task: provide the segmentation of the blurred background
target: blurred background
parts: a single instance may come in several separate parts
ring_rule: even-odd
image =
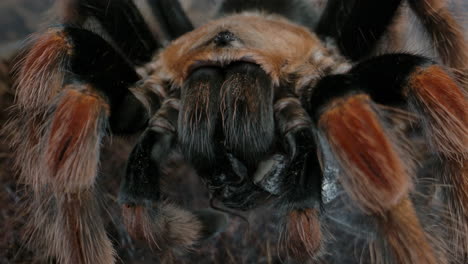
[[[120,220],[120,212],[115,202],[121,175],[125,168],[125,163],[135,138],[115,138],[106,140],[103,152],[102,174],[99,180],[102,184],[106,202],[109,206],[109,214],[102,216],[109,220],[107,228],[117,250],[121,263],[251,263],[289,263],[278,250],[278,233],[279,217],[265,208],[261,208],[252,213],[244,214],[250,224],[237,217],[231,216],[229,227],[226,232],[202,244],[187,254],[176,253],[169,255],[160,255],[133,241],[126,234]],[[8,118],[8,109],[12,103],[14,94],[10,72],[12,68],[12,60],[17,54],[26,37],[31,33],[46,27],[50,22],[53,15],[52,7],[55,0],[0,0],[0,128]],[[18,210],[24,192],[14,179],[14,174],[11,170],[10,153],[6,136],[0,133],[0,264],[45,263],[34,258],[30,249],[23,247],[21,241],[21,228],[26,220]],[[170,167],[171,183],[168,189],[180,204],[198,207],[208,207],[207,193],[192,170],[175,163]],[[393,34],[399,34],[400,43],[383,42],[380,52],[393,51],[409,51],[434,57],[432,49],[424,44],[425,37],[419,24],[405,7],[401,14],[399,23],[393,29]],[[180,0],[195,25],[200,25],[214,16],[222,0]],[[468,7],[468,0],[452,0],[452,10],[462,24],[467,25],[466,11]],[[319,11],[326,0],[310,0]],[[142,7],[145,0],[135,0]]]

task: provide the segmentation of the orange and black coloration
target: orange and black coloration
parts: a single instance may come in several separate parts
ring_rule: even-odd
[[[153,35],[132,1],[86,0],[59,1],[63,26],[53,28],[39,35],[27,49],[18,68],[18,90],[15,117],[8,127],[14,132],[12,144],[16,150],[16,163],[22,182],[30,186],[33,194],[29,209],[33,219],[30,225],[31,242],[62,263],[115,263],[115,255],[100,218],[99,193],[96,186],[101,139],[108,134],[142,134],[129,158],[119,197],[126,226],[133,237],[146,241],[153,249],[166,250],[175,247],[189,248],[216,233],[225,225],[224,215],[213,211],[183,209],[167,201],[171,199],[161,190],[162,166],[172,152],[180,152],[204,180],[212,196],[231,209],[248,210],[266,203],[273,204],[284,217],[282,243],[292,257],[300,260],[315,259],[339,264],[339,254],[325,254],[334,249],[333,241],[360,228],[355,219],[372,221],[367,231],[355,236],[368,249],[367,262],[422,263],[426,264],[467,262],[468,252],[468,177],[467,173],[468,141],[468,102],[464,80],[467,60],[459,60],[458,53],[466,57],[467,51],[458,26],[442,1],[412,0],[409,5],[421,16],[435,43],[444,37],[457,45],[441,45],[439,51],[445,65],[454,68],[455,72],[424,57],[408,54],[390,54],[368,58],[393,19],[403,1],[347,0],[330,0],[320,18],[309,15],[294,17],[305,1],[225,1],[219,12],[226,14],[232,11],[267,10],[277,14],[246,12],[224,16],[194,30],[177,1],[153,1],[152,6],[165,34],[174,40],[160,52],[155,52],[163,45]],[[425,205],[420,205],[419,189],[422,172],[428,169],[439,190],[424,196]],[[91,17],[107,32],[106,39],[84,27]],[[425,219],[424,214],[433,214],[430,203],[433,199],[445,205],[437,219]],[[352,250],[345,250],[341,254],[349,254],[348,264],[363,260],[353,259]],[[449,25],[448,29],[438,26],[438,19]],[[433,15],[434,5],[443,15]],[[354,210],[346,216],[337,211]],[[144,78],[136,72],[145,68]]]

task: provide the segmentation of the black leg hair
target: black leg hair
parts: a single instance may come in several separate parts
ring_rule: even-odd
[[[325,8],[320,18],[319,22],[315,31],[319,36],[324,37],[331,37],[335,39],[339,37],[341,30],[344,26],[347,21],[348,16],[349,17],[356,0],[345,1],[339,0],[328,0]]]
[[[109,34],[122,52],[132,63],[139,65],[150,61],[155,51],[162,46],[155,38],[152,34],[138,9],[133,1],[127,0],[60,0],[60,11],[62,15],[62,23],[77,26],[82,26],[87,19],[94,16],[98,21]]]
[[[163,200],[160,188],[160,182],[162,175],[161,165],[166,161],[176,146],[176,135],[180,104],[179,99],[171,98],[166,99],[159,110],[151,120],[149,128],[143,134],[131,154],[127,166],[127,173],[121,186],[119,201],[123,208],[124,220],[128,230],[135,238],[144,240],[152,246],[161,250],[173,247],[189,247],[203,239],[210,237],[223,229],[226,224],[226,220],[223,214],[208,210],[194,211],[194,212],[182,209]]]
[[[397,11],[402,1],[400,0],[379,1],[369,0],[329,0],[315,31],[316,33],[323,38],[331,37],[335,40],[342,53],[350,59],[357,60],[368,55],[374,48],[380,38],[389,26]]]
[[[69,44],[73,47],[73,52],[69,55],[70,67],[70,76],[64,80],[72,83],[75,81],[91,83],[106,99],[110,106],[110,127],[114,133],[131,133],[143,129],[148,119],[148,112],[129,89],[133,85],[139,80],[139,76],[135,71],[133,67],[104,40],[97,35],[89,31],[77,28],[65,27],[63,31],[68,40]]]
[[[275,96],[274,110],[276,127],[277,131],[281,138],[280,143],[284,155],[277,154],[261,163],[257,169],[255,177],[256,184],[273,194],[277,195],[282,194],[285,202],[293,208],[301,208],[307,205],[315,204],[318,209],[321,204],[321,181],[322,175],[318,161],[312,128],[312,122],[306,111],[302,106],[300,100],[286,89],[276,89]]]
[[[292,8],[294,6],[290,3],[293,1],[275,0],[271,1],[267,0],[254,1],[244,0],[225,0],[222,4],[220,11],[223,13],[238,13],[246,11],[251,11],[264,10],[268,12],[275,13],[283,14],[284,11]]]
[[[20,65],[18,89],[18,103],[23,107],[27,108],[50,104],[50,100],[61,91],[63,86],[76,83],[89,84],[93,89],[89,92],[98,93],[109,104],[111,129],[116,133],[131,133],[142,129],[146,124],[148,117],[147,111],[129,89],[133,85],[140,79],[133,66],[102,38],[96,34],[83,29],[71,27],[51,28],[45,33],[38,37],[24,60]],[[32,91],[35,87],[40,87],[33,93]],[[46,73],[49,78],[43,78]]]
[[[309,28],[314,28],[319,19],[315,9],[312,6],[311,1],[307,0],[257,0],[253,1],[249,0],[224,0],[219,10],[220,15],[244,12],[247,11],[261,11],[275,14],[279,14],[294,22]]]
[[[285,205],[285,222],[281,244],[294,259],[305,260],[315,256],[321,245],[321,231],[319,218],[322,202],[322,175],[312,129],[312,122],[298,99],[285,88],[275,90],[275,99],[274,108],[276,127],[282,141],[283,148],[286,155],[284,159],[273,158],[266,166],[261,164],[256,174],[263,173],[263,175],[255,175],[256,184],[267,190],[276,190],[275,194],[280,195],[280,204]]]
[[[121,186],[120,199],[120,204],[139,204],[146,201],[158,201],[161,197],[160,188],[161,168],[161,164],[165,162],[176,145],[176,140],[178,109],[179,100],[174,98],[167,98],[162,105],[162,106],[151,120],[148,128],[141,136],[139,141],[134,148],[129,158],[127,168],[126,176]]]
[[[190,20],[184,11],[178,0],[149,0],[149,3],[154,12],[157,19],[162,27],[162,29],[166,35],[171,40],[175,39],[188,32],[192,31],[194,28]]]
[[[405,86],[408,77],[418,66],[433,64],[430,60],[422,57],[404,54],[390,54],[370,59],[358,64],[350,70],[349,74],[337,75],[332,75],[322,79],[313,90],[313,94],[310,101],[303,102],[309,106],[311,117],[316,121],[320,116],[320,109],[323,105],[327,105],[332,99],[341,97],[346,95],[357,89],[370,95],[375,102],[382,104],[396,106],[403,104],[405,98],[402,90]],[[349,88],[354,86],[354,89]]]

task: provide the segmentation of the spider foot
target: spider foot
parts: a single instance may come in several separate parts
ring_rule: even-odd
[[[133,238],[146,242],[153,250],[163,251],[168,249],[179,248],[189,249],[201,241],[209,238],[224,230],[227,224],[227,219],[224,214],[208,209],[196,211],[188,211],[168,202],[158,201],[141,201],[137,204],[122,204],[122,211],[123,219],[128,231]]]

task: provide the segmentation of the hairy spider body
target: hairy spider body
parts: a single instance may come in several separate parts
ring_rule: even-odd
[[[466,170],[468,143],[468,107],[465,78],[468,54],[459,25],[453,20],[441,1],[408,1],[418,15],[428,14],[430,8],[439,8],[441,15],[423,18],[435,41],[442,38],[453,44],[439,43],[438,49],[443,63],[454,68],[454,72],[430,59],[412,54],[396,53],[368,58],[394,17],[402,1],[329,1],[320,19],[311,16],[316,29],[306,28],[277,15],[249,12],[225,16],[194,29],[176,1],[155,1],[151,3],[166,34],[175,39],[151,60],[152,55],[161,44],[152,35],[131,1],[60,1],[64,26],[52,28],[35,39],[19,64],[16,115],[10,126],[16,133],[13,138],[21,181],[30,186],[33,194],[29,210],[33,217],[30,227],[33,241],[61,263],[114,263],[114,253],[100,218],[99,193],[96,186],[101,140],[109,129],[114,134],[142,133],[128,160],[126,175],[122,182],[119,198],[128,232],[135,238],[145,240],[153,249],[168,250],[174,247],[189,247],[215,234],[225,225],[224,215],[208,210],[187,210],[170,203],[161,188],[164,163],[174,151],[181,153],[203,179],[212,196],[231,209],[248,210],[266,203],[273,204],[284,218],[282,242],[290,255],[299,260],[315,259],[335,263],[345,263],[332,252],[334,243],[344,243],[329,238],[330,233],[338,240],[351,237],[368,252],[360,259],[372,263],[462,263],[467,260],[468,212],[464,207],[468,200],[468,177]],[[226,1],[222,7],[223,12],[278,8],[267,2]],[[84,28],[88,17],[93,17],[108,35],[104,38]],[[441,17],[451,26],[443,30],[433,22]],[[290,6],[282,14],[288,17],[295,13]],[[423,177],[430,177],[436,184],[424,184]],[[360,261],[350,256],[346,263]],[[367,17],[369,8],[375,11]],[[357,29],[362,35],[354,36]]]

